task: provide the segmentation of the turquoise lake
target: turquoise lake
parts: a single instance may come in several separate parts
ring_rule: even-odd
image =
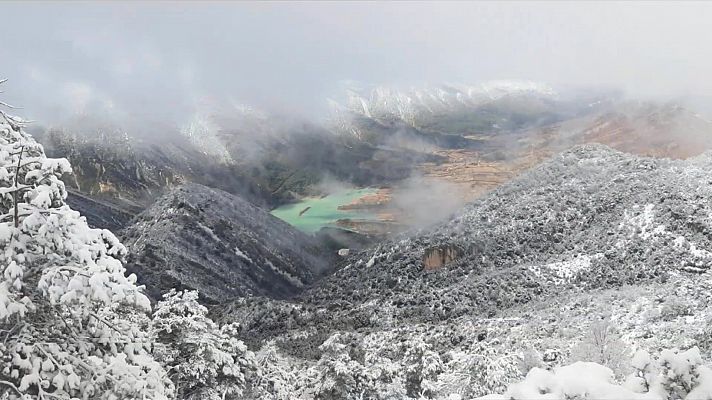
[[[364,188],[341,191],[321,198],[309,198],[299,202],[282,206],[273,210],[271,214],[306,232],[311,233],[315,233],[323,227],[334,227],[337,220],[346,218],[353,219],[376,219],[377,216],[373,213],[361,210],[338,210],[339,206],[350,204],[355,200],[369,194],[375,193],[378,189],[370,188]],[[311,207],[300,216],[300,213],[308,207]]]

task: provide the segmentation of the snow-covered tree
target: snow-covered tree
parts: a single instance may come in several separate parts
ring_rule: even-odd
[[[285,357],[279,353],[278,349],[273,340],[265,344],[260,350],[255,353],[255,359],[259,372],[251,388],[252,392],[246,397],[252,399],[279,400],[289,400],[296,397],[295,394],[299,389],[296,387],[300,380],[304,381],[303,377],[300,376],[293,363]]]
[[[628,350],[618,334],[608,319],[602,319],[592,323],[587,333],[578,344],[573,347],[571,351],[571,359],[574,361],[588,361],[598,363],[610,368],[617,374],[621,376],[626,369],[626,361],[629,356]]]
[[[220,326],[207,316],[207,308],[198,303],[198,291],[177,292],[173,290],[164,295],[164,300],[158,303],[154,312],[153,327],[158,344],[155,352],[156,358],[168,368],[179,398],[184,399],[218,400],[239,398],[246,390],[250,381],[256,380],[257,367],[254,355],[237,337],[239,326],[233,323]]]
[[[432,351],[427,343],[421,340],[412,340],[406,343],[404,351],[405,377],[407,394],[411,397],[418,397],[433,398],[438,390],[437,382],[439,374],[443,372],[443,363],[438,353]]]
[[[383,371],[377,366],[364,364],[362,351],[356,338],[346,333],[335,333],[326,340],[319,348],[323,353],[314,370],[316,387],[312,395],[315,399],[344,399],[348,400],[379,399],[378,384]]]
[[[503,352],[496,341],[490,342],[474,342],[465,351],[455,350],[447,352],[443,357],[443,371],[437,378],[438,385],[441,394],[458,394],[464,399],[471,399],[492,392],[503,390],[516,378],[523,375],[520,370],[522,363],[522,358],[517,352]]]
[[[107,230],[91,229],[84,218],[64,204],[67,193],[60,176],[71,169],[66,159],[47,159],[41,145],[23,131],[25,121],[0,109],[0,398],[45,399],[93,398],[100,399],[144,398],[161,399],[171,396],[172,386],[164,370],[150,355],[151,344],[141,324],[146,324],[150,303],[135,284],[135,276],[126,276],[121,260],[126,251],[113,234]]]
[[[649,391],[657,374],[653,360],[648,352],[640,350],[634,354],[631,365],[635,371],[627,377],[625,384],[626,387],[636,392],[643,393]]]
[[[702,358],[698,348],[694,347],[685,351],[679,351],[676,349],[668,349],[661,352],[659,360],[659,374],[658,378],[653,380],[649,391],[656,393],[667,399],[679,399],[688,398],[692,399],[705,398],[707,399],[712,398],[712,392],[700,388],[703,381],[708,390],[712,385],[712,381],[709,381],[712,371],[702,364]]]
[[[645,352],[639,352],[634,355],[632,365],[637,371],[622,384],[616,381],[613,370],[597,363],[580,361],[550,371],[534,367],[522,382],[511,385],[503,395],[493,395],[482,397],[491,400],[497,399],[522,400],[548,399],[632,399],[649,400],[712,399],[712,369],[703,365],[699,350],[695,347],[686,351],[672,350],[663,350],[655,361]]]

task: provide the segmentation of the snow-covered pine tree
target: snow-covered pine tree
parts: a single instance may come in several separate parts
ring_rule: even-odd
[[[110,231],[89,228],[84,217],[63,203],[67,195],[60,175],[71,170],[67,159],[47,159],[41,145],[23,131],[25,121],[0,109],[0,399],[124,399],[128,398],[161,399],[172,397],[172,385],[161,365],[153,359],[147,333],[149,302],[136,285],[134,275],[126,277],[121,260],[126,250]]]
[[[404,358],[406,381],[406,388],[409,396],[413,397],[428,398],[433,398],[438,391],[437,384],[438,376],[443,370],[443,364],[439,355],[430,349],[430,345],[419,338],[408,341],[405,346]]]
[[[308,383],[308,379],[304,375],[307,367],[290,359],[279,351],[277,345],[274,341],[267,341],[260,350],[255,353],[255,358],[259,372],[250,388],[251,392],[247,394],[246,399],[279,400],[290,400],[296,398],[300,398],[299,393]]]
[[[317,387],[312,396],[316,399],[342,399],[351,400],[378,399],[377,386],[377,381],[380,375],[380,370],[363,365],[350,350],[359,350],[358,346],[352,346],[358,339],[353,335],[336,332],[324,341],[319,348],[322,352],[322,356],[315,367],[316,377],[315,381]]]
[[[153,322],[154,334],[157,339],[155,357],[166,366],[176,387],[177,394],[180,399],[211,400],[220,400],[241,398],[248,386],[249,382],[256,379],[257,367],[254,354],[237,338],[238,324],[218,325],[207,316],[207,308],[198,303],[198,291],[176,292],[172,289],[156,307]]]

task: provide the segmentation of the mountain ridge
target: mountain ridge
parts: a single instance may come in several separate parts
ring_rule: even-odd
[[[128,270],[137,274],[155,300],[172,287],[198,289],[204,300],[212,303],[225,301],[238,296],[261,295],[283,299],[292,296],[330,269],[330,256],[314,239],[248,202],[221,190],[209,188],[195,183],[187,183],[168,192],[135,218],[130,226],[122,232],[121,237],[129,251],[126,264]]]
[[[712,203],[712,181],[708,180],[712,157],[709,152],[687,162],[628,155],[597,144],[575,146],[470,204],[448,221],[431,229],[397,237],[351,257],[347,263],[287,304],[264,302],[257,309],[247,300],[226,306],[221,313],[227,320],[254,312],[253,316],[243,321],[250,336],[282,338],[285,347],[302,357],[312,357],[313,348],[308,339],[291,339],[279,326],[290,323],[291,329],[315,329],[325,335],[335,331],[377,332],[415,324],[438,325],[469,319],[479,320],[497,317],[512,309],[570,293],[663,282],[678,276],[694,276],[708,272],[712,266],[711,242],[704,232],[712,232]],[[431,269],[427,267],[428,251],[438,251],[445,261]],[[299,308],[298,320],[290,320],[281,310]],[[327,321],[320,317],[319,309],[328,309],[331,317]],[[282,321],[266,316],[271,312],[288,320]]]

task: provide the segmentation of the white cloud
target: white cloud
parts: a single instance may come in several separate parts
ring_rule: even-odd
[[[470,83],[502,78],[528,79],[556,83],[614,85],[647,95],[704,94],[711,92],[712,49],[707,42],[712,33],[712,4],[706,3],[478,3],[444,2],[346,3],[156,3],[134,4],[36,3],[12,3],[3,6],[4,23],[0,28],[0,36],[8,38],[0,49],[0,59],[15,61],[3,65],[2,75],[11,78],[11,85],[23,89],[19,101],[29,109],[50,109],[63,99],[53,86],[82,81],[91,87],[72,87],[78,107],[100,92],[118,107],[140,114],[149,110],[166,118],[183,115],[194,103],[194,95],[233,96],[261,108],[278,107],[312,111],[343,81],[350,79],[367,83],[410,84],[451,81]],[[35,72],[20,69],[27,65],[40,66]]]
[[[64,85],[64,94],[66,97],[71,108],[72,113],[77,114],[84,114],[86,111],[89,104],[92,100],[94,96],[94,91],[88,84],[81,82],[69,82]]]

